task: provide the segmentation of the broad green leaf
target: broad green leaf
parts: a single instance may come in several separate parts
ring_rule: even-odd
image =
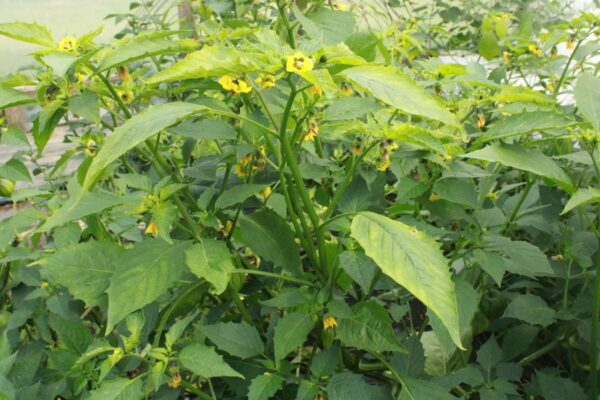
[[[125,252],[122,248],[110,242],[103,242],[91,241],[60,248],[57,252],[34,263],[40,266],[42,275],[46,276],[50,282],[66,287],[74,297],[83,301],[89,306],[106,304],[106,297],[105,292],[109,285],[109,281],[117,264]]]
[[[200,139],[207,140],[222,140],[235,139],[237,135],[232,126],[222,121],[211,119],[204,119],[197,121],[187,120],[176,126],[169,128],[169,132],[190,138],[200,140]]]
[[[475,249],[473,252],[474,259],[481,268],[490,275],[496,284],[500,287],[502,282],[503,277],[506,271],[506,268],[502,258],[498,255],[494,253],[488,252],[483,251],[479,249]]]
[[[304,380],[300,382],[295,400],[314,400],[318,397],[319,388],[316,383],[310,381]]]
[[[244,322],[238,323],[229,322],[227,323],[219,323],[211,325],[205,325],[201,327],[201,331],[220,349],[234,356],[239,357],[244,359],[253,357],[264,352],[264,345],[260,336],[256,328]]]
[[[396,351],[404,351],[404,349],[395,333],[387,310],[382,306],[373,301],[369,301],[352,306],[353,312],[351,316],[339,318],[336,330],[336,338],[340,340],[344,345],[373,352]]]
[[[320,37],[312,37],[326,45],[330,45],[342,42],[348,38],[353,33],[356,23],[353,14],[350,12],[346,12],[334,11],[327,8],[322,8],[315,13],[308,15],[308,19],[317,27],[320,32]]]
[[[561,214],[565,214],[574,208],[588,204],[600,202],[600,189],[596,188],[584,188],[582,189],[578,189],[571,197],[565,206]]]
[[[31,176],[27,167],[20,159],[16,158],[12,158],[0,167],[0,178],[4,178],[16,181],[23,181],[32,182]]]
[[[307,313],[296,312],[287,314],[279,320],[274,330],[274,346],[275,360],[278,362],[286,357],[289,353],[298,349],[306,340],[314,325],[311,315]]]
[[[448,201],[466,206],[472,208],[477,208],[478,203],[477,198],[477,193],[471,181],[469,180],[453,178],[446,178],[448,179],[443,179],[435,183],[432,190],[443,199]]]
[[[215,209],[222,209],[230,207],[242,202],[243,202],[250,197],[260,192],[265,188],[265,184],[240,184],[236,185],[225,191],[219,196],[215,203]]]
[[[345,372],[334,375],[327,385],[328,400],[347,400],[351,399],[386,400],[391,400],[391,396],[390,389],[383,386],[372,385],[368,383],[363,375],[360,375],[349,372]]]
[[[339,263],[342,268],[360,287],[364,294],[368,294],[370,290],[377,273],[377,267],[373,261],[362,252],[349,250],[342,252],[339,256]]]
[[[35,103],[37,101],[28,95],[17,90],[11,88],[0,86],[0,110],[11,107],[27,104]]]
[[[402,391],[397,400],[452,400],[457,398],[451,395],[450,395],[448,391],[435,383],[423,380],[415,379],[407,377],[402,377]]]
[[[267,400],[272,398],[282,387],[284,382],[284,378],[278,375],[274,374],[264,374],[258,376],[252,380],[249,386],[248,391],[248,400]]]
[[[310,367],[310,371],[316,376],[320,378],[332,375],[335,371],[341,359],[341,350],[339,342],[334,342],[332,346],[327,349],[321,351],[316,355],[312,359]]]
[[[399,123],[394,125],[389,129],[382,130],[386,139],[392,139],[401,142],[413,144],[417,146],[440,154],[444,154],[446,153],[440,140],[433,135],[427,130],[416,125],[405,123]]]
[[[83,93],[70,97],[68,103],[68,107],[71,112],[82,117],[87,120],[94,123],[100,123],[100,109],[97,95],[91,91],[84,91]]]
[[[159,55],[177,53],[184,53],[194,49],[197,44],[195,41],[176,41],[161,37],[139,37],[120,45],[115,49],[103,60],[98,68],[98,73],[119,65],[125,64],[145,58]]]
[[[212,46],[206,46],[200,50],[189,54],[184,59],[169,67],[157,73],[146,81],[147,84],[154,84],[179,80],[204,78],[209,77],[216,77],[221,75],[230,74],[237,76],[249,72],[263,70],[249,55],[241,53],[233,48],[229,48]],[[279,66],[273,66],[275,69]]]
[[[43,225],[38,228],[38,232],[46,232],[57,226],[61,226],[68,222],[78,220],[86,216],[99,213],[107,209],[123,203],[123,198],[119,196],[109,193],[86,192],[79,200],[75,197],[70,197],[66,203],[49,217]]]
[[[587,120],[591,122],[596,132],[600,132],[600,80],[591,73],[587,72],[583,72],[577,81],[574,91],[576,103],[579,111]]]
[[[299,249],[291,230],[285,221],[281,217],[271,210],[262,210],[240,218],[240,227],[244,242],[248,244],[250,248],[260,256],[291,273],[295,275],[302,275]]]
[[[223,293],[229,283],[230,273],[234,270],[234,266],[231,260],[231,254],[225,242],[216,240],[206,239],[202,243],[197,243],[190,247],[185,251],[185,261],[190,271],[200,278],[205,279],[213,285],[217,294]]]
[[[39,154],[41,154],[46,145],[50,139],[56,127],[66,112],[63,100],[59,98],[49,103],[43,107],[38,117],[34,121],[32,129],[32,132],[35,144]]]
[[[15,212],[7,219],[0,221],[0,249],[4,249],[9,243],[13,241],[16,235],[28,229],[31,229],[39,220],[43,218],[43,214],[38,210],[32,207],[30,208],[26,208],[20,211]]]
[[[243,376],[233,369],[224,361],[222,356],[215,351],[214,348],[198,343],[194,343],[183,348],[178,355],[178,360],[183,367],[200,376],[207,379],[214,377],[238,377],[243,379]]]
[[[552,104],[556,101],[551,97],[542,92],[523,86],[506,86],[498,93],[489,98],[489,100],[499,102],[506,103],[525,102],[544,105],[548,104]]]
[[[135,116],[120,126],[109,136],[89,167],[82,188],[82,193],[90,189],[102,172],[108,165],[133,148],[152,136],[186,118],[190,116],[198,113],[206,109],[204,106],[188,103],[168,103],[164,104],[152,106],[141,113]]]
[[[491,125],[478,142],[487,142],[496,139],[504,138],[519,135],[540,131],[558,129],[572,125],[576,122],[565,115],[552,111],[533,111],[531,112],[525,112],[503,118]]]
[[[384,216],[368,212],[362,212],[357,215],[352,222],[351,235],[364,248],[367,255],[372,258],[383,272],[408,290],[437,315],[447,329],[452,339],[458,347],[462,349],[457,302],[454,284],[452,280],[447,261],[439,249],[439,245],[432,239],[424,233],[399,221],[395,221]]]
[[[385,103],[409,114],[419,115],[428,118],[440,121],[448,125],[461,128],[462,126],[459,120],[449,111],[445,108],[432,96],[399,71],[390,67],[374,66],[360,66],[347,69],[341,73],[348,79],[369,91],[373,96]]]
[[[514,318],[528,323],[534,325],[538,325],[545,327],[555,322],[555,318],[556,312],[548,306],[548,305],[541,297],[530,294],[526,294],[524,295],[519,295],[513,299],[504,312],[503,318]]]
[[[464,155],[464,157],[493,162],[498,162],[503,165],[527,171],[550,179],[555,182],[571,194],[575,190],[572,182],[568,175],[564,172],[556,162],[537,149],[527,148],[514,144],[511,145],[502,143],[489,145],[484,148]]]
[[[9,23],[0,23],[0,34],[17,40],[49,47],[54,47],[57,45],[51,33],[47,27],[34,22],[35,23],[17,22],[13,22]]]
[[[478,48],[479,54],[487,60],[492,60],[500,54],[501,50],[497,39],[494,33],[490,32],[486,32],[482,34],[482,35],[480,40],[478,44]]]
[[[492,370],[496,368],[497,364],[502,360],[502,352],[496,340],[495,336],[492,335],[487,341],[487,342],[482,345],[477,352],[477,361],[480,366],[489,374]]]
[[[103,382],[99,387],[91,392],[87,400],[137,400],[143,398],[142,381],[140,377],[133,379],[129,379],[117,377],[117,378]]]
[[[353,120],[365,117],[369,112],[377,110],[381,107],[373,97],[348,97],[345,98],[334,100],[324,112],[324,119],[330,121]]]
[[[523,241],[513,241],[504,237],[494,237],[486,241],[485,250],[491,250],[503,256],[502,260],[506,269],[510,272],[530,277],[552,275],[553,271],[545,254],[536,246],[530,243]]]
[[[180,277],[184,273],[185,267],[184,253],[189,244],[184,242],[173,245],[158,239],[156,240],[145,240],[137,244],[122,255],[119,264],[110,280],[110,284],[106,292],[108,296],[108,318],[106,334],[110,333],[115,325],[131,313],[149,304],[165,294]]]
[[[82,321],[73,319],[65,319],[52,315],[51,315],[48,321],[51,328],[55,331],[60,342],[66,348],[75,352],[79,355],[83,354],[91,343],[93,338],[87,327],[83,325]]]
[[[189,324],[197,317],[197,313],[192,313],[186,317],[177,321],[170,327],[168,331],[165,335],[165,345],[167,349],[171,350],[183,333]]]
[[[588,398],[580,385],[570,379],[537,371],[536,374],[537,379],[542,395],[545,400],[584,400]]]

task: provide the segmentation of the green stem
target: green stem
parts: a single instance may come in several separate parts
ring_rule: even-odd
[[[532,186],[533,186],[534,180],[530,179],[521,194],[509,218],[506,222],[504,226],[503,231],[508,230],[513,223],[517,217],[519,211]]]
[[[287,31],[288,40],[289,44],[292,48],[292,49],[296,48],[296,46],[292,28],[291,27],[286,13],[284,9],[284,5],[279,1],[277,1],[277,6],[280,13],[280,16]]]
[[[236,269],[232,271],[232,273],[241,274],[246,274],[263,276],[286,281],[297,283],[303,285],[314,287],[319,287],[314,283],[300,278],[296,278],[292,276],[278,274],[265,271],[249,269]]]

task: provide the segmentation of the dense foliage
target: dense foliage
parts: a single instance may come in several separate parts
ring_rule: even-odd
[[[31,137],[14,127],[2,126],[1,144],[19,146],[14,157],[0,167],[0,193],[17,204],[11,217],[0,222],[0,399],[348,399],[597,399],[600,289],[599,261],[600,139],[599,18],[590,13],[572,16],[560,1],[357,1],[351,4],[325,1],[191,1],[179,5],[181,21],[174,21],[174,7],[157,13],[151,1],[131,4],[131,14],[111,16],[127,25],[108,46],[97,42],[98,29],[80,37],[55,38],[44,26],[30,22],[0,23],[0,34],[42,46],[34,55],[37,65],[0,79],[0,110],[24,105],[34,112]],[[65,130],[70,147],[52,166],[41,161],[51,136]],[[15,88],[34,85],[34,97]]]

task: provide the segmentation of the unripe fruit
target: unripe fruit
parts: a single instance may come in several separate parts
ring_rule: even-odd
[[[11,180],[7,179],[0,179],[0,196],[5,197],[10,197],[12,194],[14,190],[15,186],[15,182]]]

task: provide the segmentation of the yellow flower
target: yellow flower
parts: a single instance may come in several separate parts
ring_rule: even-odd
[[[574,47],[574,42],[572,38],[569,38],[566,43],[566,48],[570,50],[572,50]]]
[[[79,72],[75,72],[73,75],[77,82],[77,84],[81,84],[85,82],[86,78],[83,74]]]
[[[346,82],[342,82],[340,86],[340,90],[343,91],[341,92],[347,95],[352,95],[354,92],[352,85]]]
[[[270,186],[267,186],[261,193],[265,201],[271,196],[272,192],[272,190]]]
[[[534,44],[530,44],[528,47],[528,50],[534,55],[539,57],[540,56],[543,54],[542,50]]]
[[[451,156],[452,155],[446,154],[442,156],[442,161],[447,162],[447,161],[451,161],[453,157]]]
[[[134,99],[134,94],[132,90],[117,90],[117,95],[121,101],[125,104],[127,104],[131,103]]]
[[[308,133],[306,133],[303,139],[305,141],[312,141],[315,139],[319,132],[319,128],[317,124],[315,123],[310,123]]]
[[[336,11],[347,11],[347,5],[342,3],[333,3],[332,8]]]
[[[237,176],[241,178],[254,175],[257,172],[263,170],[266,164],[265,158],[266,152],[264,146],[261,146],[257,152],[251,153],[246,154],[234,167]]]
[[[240,78],[233,77],[229,75],[224,75],[219,79],[218,83],[225,89],[237,94],[238,93],[248,93],[253,89],[247,82]]]
[[[552,82],[548,82],[547,84],[546,82],[546,89],[549,91],[547,92],[554,93],[555,91],[555,87],[553,83]]]
[[[301,73],[311,71],[314,65],[311,59],[300,52],[298,52],[293,55],[287,58],[286,69],[289,72]]]
[[[74,51],[77,49],[77,42],[76,38],[67,36],[63,38],[59,41],[58,48],[61,50],[69,52]]]
[[[41,283],[40,286],[43,289],[47,289],[49,287],[49,283],[45,281]]]
[[[121,81],[125,82],[129,80],[130,79],[130,75],[127,67],[125,66],[120,66],[118,69],[118,75],[121,80]]]
[[[507,51],[504,51],[502,54],[503,60],[505,63],[509,63],[511,59],[511,53]]]
[[[225,234],[229,235],[233,227],[233,222],[231,220],[227,220],[227,221],[224,228]]]
[[[178,373],[174,373],[168,383],[168,386],[171,388],[178,388],[180,384],[182,379],[180,374]]]
[[[156,221],[151,221],[149,225],[147,227],[145,231],[145,234],[150,234],[157,235],[158,233],[158,228],[156,223],[154,222]]]
[[[386,154],[381,161],[377,164],[376,169],[382,172],[383,172],[389,169],[391,162],[388,155]]]
[[[486,122],[484,116],[481,114],[479,114],[477,120],[477,127],[481,129],[482,128],[486,125]]]
[[[439,201],[441,198],[442,197],[438,194],[434,192],[432,192],[429,198],[430,201],[433,202]]]
[[[85,154],[90,157],[94,157],[96,154],[97,144],[93,139],[89,139],[86,143],[84,151]]]
[[[351,152],[355,155],[359,155],[363,152],[362,151],[360,144],[356,144],[358,145],[353,146]]]
[[[331,315],[329,313],[323,320],[323,325],[325,330],[333,328],[337,326],[337,322],[335,318]]]
[[[497,193],[493,191],[489,191],[487,195],[485,196],[493,202],[497,201],[498,199],[498,195]]]
[[[553,46],[550,52],[550,58],[552,59],[556,59],[558,56],[557,46]]]
[[[270,75],[265,75],[267,76],[262,76],[256,79],[255,82],[261,86],[259,87],[266,89],[271,88],[275,86],[275,80],[274,76]]]

